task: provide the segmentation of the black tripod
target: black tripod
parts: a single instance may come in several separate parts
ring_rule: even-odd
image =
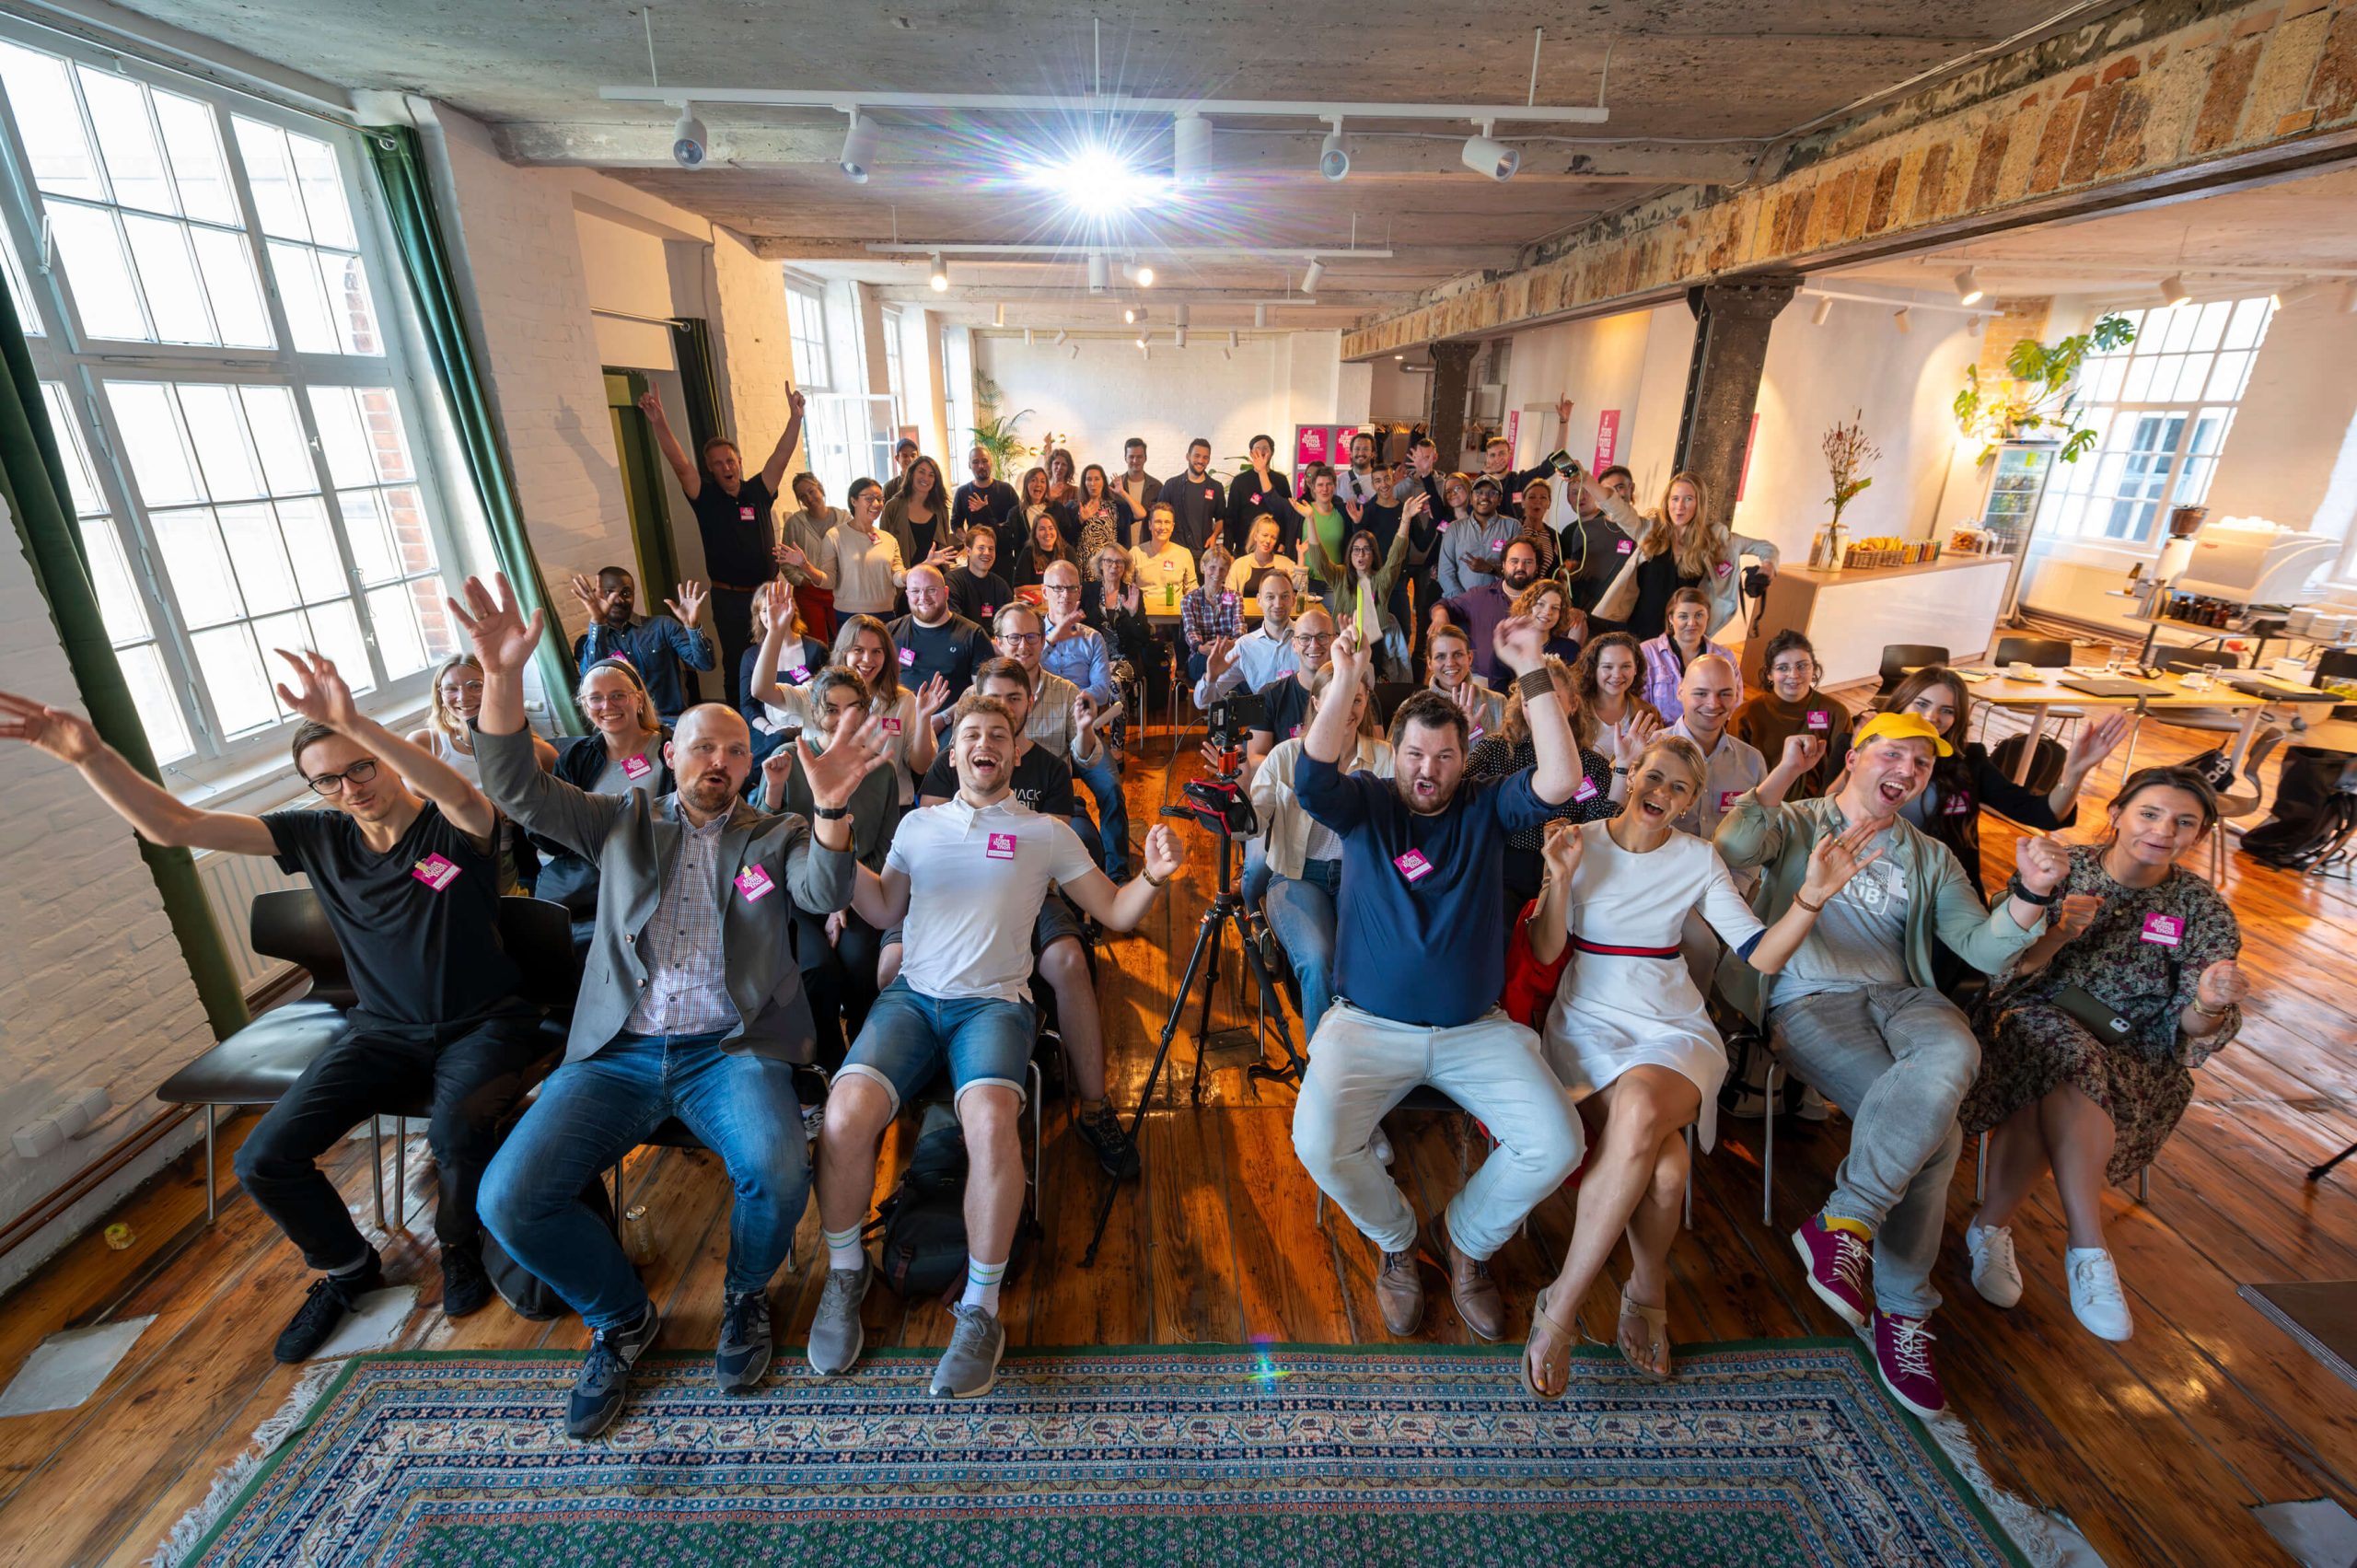
[[[2336,1167],[2357,1153],[2357,1142],[2353,1142],[2329,1159],[2310,1168],[2306,1173],[2305,1180],[2312,1183],[2321,1180]]]
[[[1248,1079],[1297,1082],[1306,1064],[1294,1044],[1274,986],[1260,949],[1255,918],[1236,885],[1232,863],[1234,838],[1226,820],[1215,814],[1189,807],[1164,806],[1159,815],[1194,820],[1216,831],[1216,892],[1200,920],[1197,937],[1159,1038],[1158,1047],[1127,1131],[1135,1143],[1198,978],[1203,982],[1191,1099],[1201,1102],[1202,1057],[1210,1047],[1209,1022],[1218,973],[1222,929],[1232,925],[1258,988],[1260,1011],[1256,1035],[1264,1058],[1271,1019],[1291,1065],[1280,1069],[1259,1060],[1247,1069]],[[1109,1182],[1100,1201],[1090,1243],[1081,1260],[1084,1267],[1093,1264],[1121,1184]]]

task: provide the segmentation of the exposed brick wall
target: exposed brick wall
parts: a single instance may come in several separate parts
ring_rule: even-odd
[[[2357,5],[2349,0],[2287,0],[2220,8],[2180,0],[2150,1],[1998,61],[1794,148],[1782,175],[1720,200],[1695,187],[1588,225],[1546,248],[1538,263],[1346,333],[1343,355],[1355,360],[1428,340],[1498,331],[1567,314],[1628,308],[1715,274],[1825,264],[1898,248],[1904,242],[2087,208],[2092,197],[2122,184],[2179,182],[2206,168],[2252,171],[2301,152],[2357,142]]]

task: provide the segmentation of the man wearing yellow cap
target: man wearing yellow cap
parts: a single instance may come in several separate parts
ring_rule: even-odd
[[[2024,837],[2016,846],[2017,871],[1994,912],[1984,907],[1951,851],[1905,820],[1901,810],[1929,784],[1934,760],[1952,749],[1922,715],[1898,713],[1873,715],[1854,733],[1842,787],[1829,797],[1784,803],[1785,767],[1736,801],[1714,836],[1729,869],[1761,868],[1753,906],[1772,921],[1799,895],[1812,846],[1820,838],[1873,824],[1875,861],[1825,903],[1807,937],[1776,977],[1726,972],[1722,988],[1769,1031],[1781,1063],[1850,1115],[1855,1130],[1830,1196],[1792,1237],[1816,1295],[1855,1328],[1873,1327],[1878,1371],[1894,1399],[1924,1418],[1945,1409],[1945,1396],[1932,1359],[1928,1319],[1940,1300],[1929,1278],[1938,1250],[1947,1188],[1961,1149],[1956,1109],[1977,1075],[1980,1048],[1963,1014],[1933,986],[1934,937],[1975,967],[1994,973],[2034,941],[2070,864],[2065,850],[2051,839]]]

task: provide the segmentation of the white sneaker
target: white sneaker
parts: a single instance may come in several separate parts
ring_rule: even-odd
[[[1983,1226],[1977,1220],[1968,1225],[1965,1237],[1971,1262],[1970,1278],[1977,1291],[1990,1303],[2008,1309],[2018,1304],[2025,1287],[2017,1264],[2014,1244],[2009,1226]]]
[[[2088,1331],[2109,1342],[2126,1342],[2132,1333],[2132,1322],[2114,1263],[2107,1249],[2069,1249],[2065,1260],[2071,1302],[2074,1314]]]
[[[1805,1086],[1805,1091],[1796,1112],[1799,1119],[1805,1121],[1822,1123],[1829,1120],[1831,1108],[1814,1086]]]
[[[1370,1132],[1367,1147],[1382,1166],[1387,1167],[1393,1164],[1395,1156],[1394,1150],[1382,1128],[1378,1125]]]

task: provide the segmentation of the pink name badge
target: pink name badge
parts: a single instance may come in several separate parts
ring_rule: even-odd
[[[1016,854],[1017,839],[1016,834],[993,832],[987,835],[986,857],[1000,860],[1014,860]]]
[[[652,765],[642,756],[633,755],[623,760],[621,767],[626,776],[633,781],[644,777],[652,772]]]
[[[912,667],[916,660],[916,651],[912,648],[903,648],[899,651],[899,663],[904,668]]]
[[[1616,553],[1624,555],[1631,552],[1633,548],[1633,541],[1623,538],[1616,543]]]
[[[1222,597],[1222,601],[1225,606],[1231,608],[1236,607],[1238,603],[1238,595],[1233,592],[1225,592]]]
[[[1411,885],[1431,873],[1434,867],[1420,851],[1411,850],[1394,859],[1395,865]]]
[[[982,618],[988,620],[993,615],[995,607],[985,602],[980,608]]]
[[[1207,501],[1216,500],[1216,491],[1210,487],[1206,487],[1203,492],[1203,498]]]
[[[1970,814],[1972,804],[1968,797],[1957,796],[1948,800],[1943,808],[1943,815],[1956,816]]]
[[[799,685],[807,680],[809,673],[806,665],[797,664],[784,672],[789,684]]]
[[[761,866],[749,866],[735,877],[734,881],[740,893],[749,903],[757,901],[775,889],[773,881]]]
[[[1718,808],[1723,813],[1732,810],[1741,792],[1729,790],[1720,792]]]
[[[879,725],[882,731],[888,734],[900,734],[903,726],[901,721],[897,715],[888,715],[879,718]]]
[[[1262,494],[1259,493],[1255,493],[1250,498],[1250,503],[1257,505],[1261,504],[1263,500]]]
[[[1485,732],[1480,725],[1474,725],[1469,731],[1469,743],[1480,740]]]
[[[1723,577],[1728,575],[1732,569],[1732,563],[1725,561],[1717,562],[1714,569],[1716,575]]]
[[[412,868],[412,877],[435,890],[444,890],[459,873],[461,867],[437,854],[431,854]]]
[[[2171,947],[2178,946],[2182,939],[2184,924],[2182,918],[2154,912],[2144,917],[2140,938],[2144,942]]]
[[[1288,727],[1288,738],[1298,738],[1301,734],[1301,727],[1297,725]]]
[[[739,514],[740,521],[756,521],[756,513],[753,507],[747,505],[739,507]]]
[[[1575,802],[1585,803],[1595,798],[1599,792],[1595,780],[1584,776],[1573,797]]]
[[[1807,713],[1806,717],[1807,727],[1814,731],[1824,731],[1829,729],[1829,712],[1822,710],[1812,710]]]

